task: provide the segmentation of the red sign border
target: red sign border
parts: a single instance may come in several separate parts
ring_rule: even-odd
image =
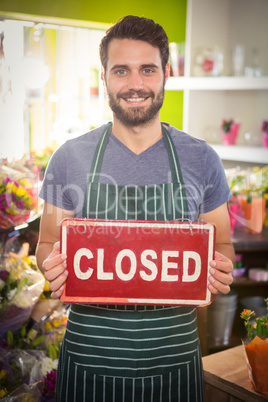
[[[103,226],[109,226],[116,225],[138,227],[151,227],[178,228],[191,231],[195,229],[209,230],[208,243],[208,262],[215,258],[215,250],[216,228],[213,224],[200,222],[170,221],[141,221],[119,220],[99,219],[65,218],[61,224],[61,252],[67,255],[66,228],[69,223],[80,224],[84,224]],[[63,293],[60,299],[65,303],[102,304],[116,304],[157,305],[198,306],[204,306],[210,304],[212,300],[212,295],[208,288],[206,288],[206,296],[204,300],[167,299],[143,299],[107,297],[91,297],[67,296],[65,286]],[[208,264],[207,271],[207,286],[208,284],[209,268]]]

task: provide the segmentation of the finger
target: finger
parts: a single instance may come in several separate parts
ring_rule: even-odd
[[[48,258],[43,261],[42,267],[44,271],[48,271],[58,265],[60,265],[62,264],[66,261],[67,257],[65,254],[57,254],[53,256],[52,253],[48,256]]]
[[[209,291],[213,294],[214,294],[214,295],[219,293],[219,291],[210,284],[208,286]]]
[[[68,276],[68,272],[67,270],[65,271],[55,279],[49,283],[49,288],[52,292],[56,292],[60,290],[66,281]]]
[[[49,257],[53,257],[59,254],[60,254],[60,241],[58,241],[54,243],[52,251],[49,256]]]
[[[223,260],[225,261],[221,260],[214,260],[210,261],[210,265],[211,267],[228,274],[229,272],[230,274],[233,270],[233,264],[231,260],[227,259]]]
[[[207,279],[209,279],[208,289],[214,294],[221,293],[226,294],[230,292],[230,285],[217,280],[216,280],[214,276],[211,276]]]
[[[46,271],[44,271],[44,275],[46,279],[50,282],[61,276],[62,274],[66,273],[67,276],[68,272],[66,268],[66,263],[65,261],[58,265],[57,265]]]
[[[233,277],[231,273],[232,272],[227,272],[227,273],[214,268],[210,268],[209,273],[210,273],[212,278],[213,278],[219,282],[223,283],[225,285],[231,285],[233,282]]]
[[[64,284],[61,288],[56,291],[54,291],[51,293],[51,297],[52,299],[56,299],[61,297],[64,290]]]

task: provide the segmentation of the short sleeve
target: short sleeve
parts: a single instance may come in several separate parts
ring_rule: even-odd
[[[57,150],[52,155],[46,170],[43,183],[39,195],[39,197],[51,204],[60,208],[68,210],[73,210],[73,203],[71,198],[69,195],[70,191],[69,186],[66,179],[67,173],[66,158],[66,146],[63,145]]]
[[[204,166],[204,189],[203,198],[202,202],[200,206],[200,213],[206,213],[211,211],[215,209],[226,202],[231,198],[232,194],[229,187],[226,176],[224,168],[221,160],[218,155],[213,149],[212,147],[208,146],[207,151],[207,156],[206,163]]]

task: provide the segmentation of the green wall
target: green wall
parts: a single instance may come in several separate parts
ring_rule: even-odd
[[[0,0],[0,12],[17,13],[28,15],[58,18],[106,23],[111,24],[115,23],[117,19],[125,15],[130,14],[148,17],[153,19],[162,25],[166,31],[170,41],[179,42],[185,41],[186,10],[187,0],[146,0],[139,0],[124,2],[121,0],[102,0],[98,1],[84,0]],[[182,108],[183,96],[182,92],[170,92],[166,92],[165,100],[161,115],[161,119],[182,128]]]

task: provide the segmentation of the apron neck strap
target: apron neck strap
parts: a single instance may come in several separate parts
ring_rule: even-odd
[[[177,153],[175,146],[171,137],[168,131],[162,123],[161,124],[163,137],[167,151],[169,159],[170,169],[171,169],[172,179],[173,183],[183,183],[183,180]]]
[[[100,172],[103,160],[104,154],[110,135],[112,128],[112,124],[110,121],[107,127],[104,131],[98,144],[92,161],[90,173],[90,181],[95,183],[98,182],[98,175]]]

